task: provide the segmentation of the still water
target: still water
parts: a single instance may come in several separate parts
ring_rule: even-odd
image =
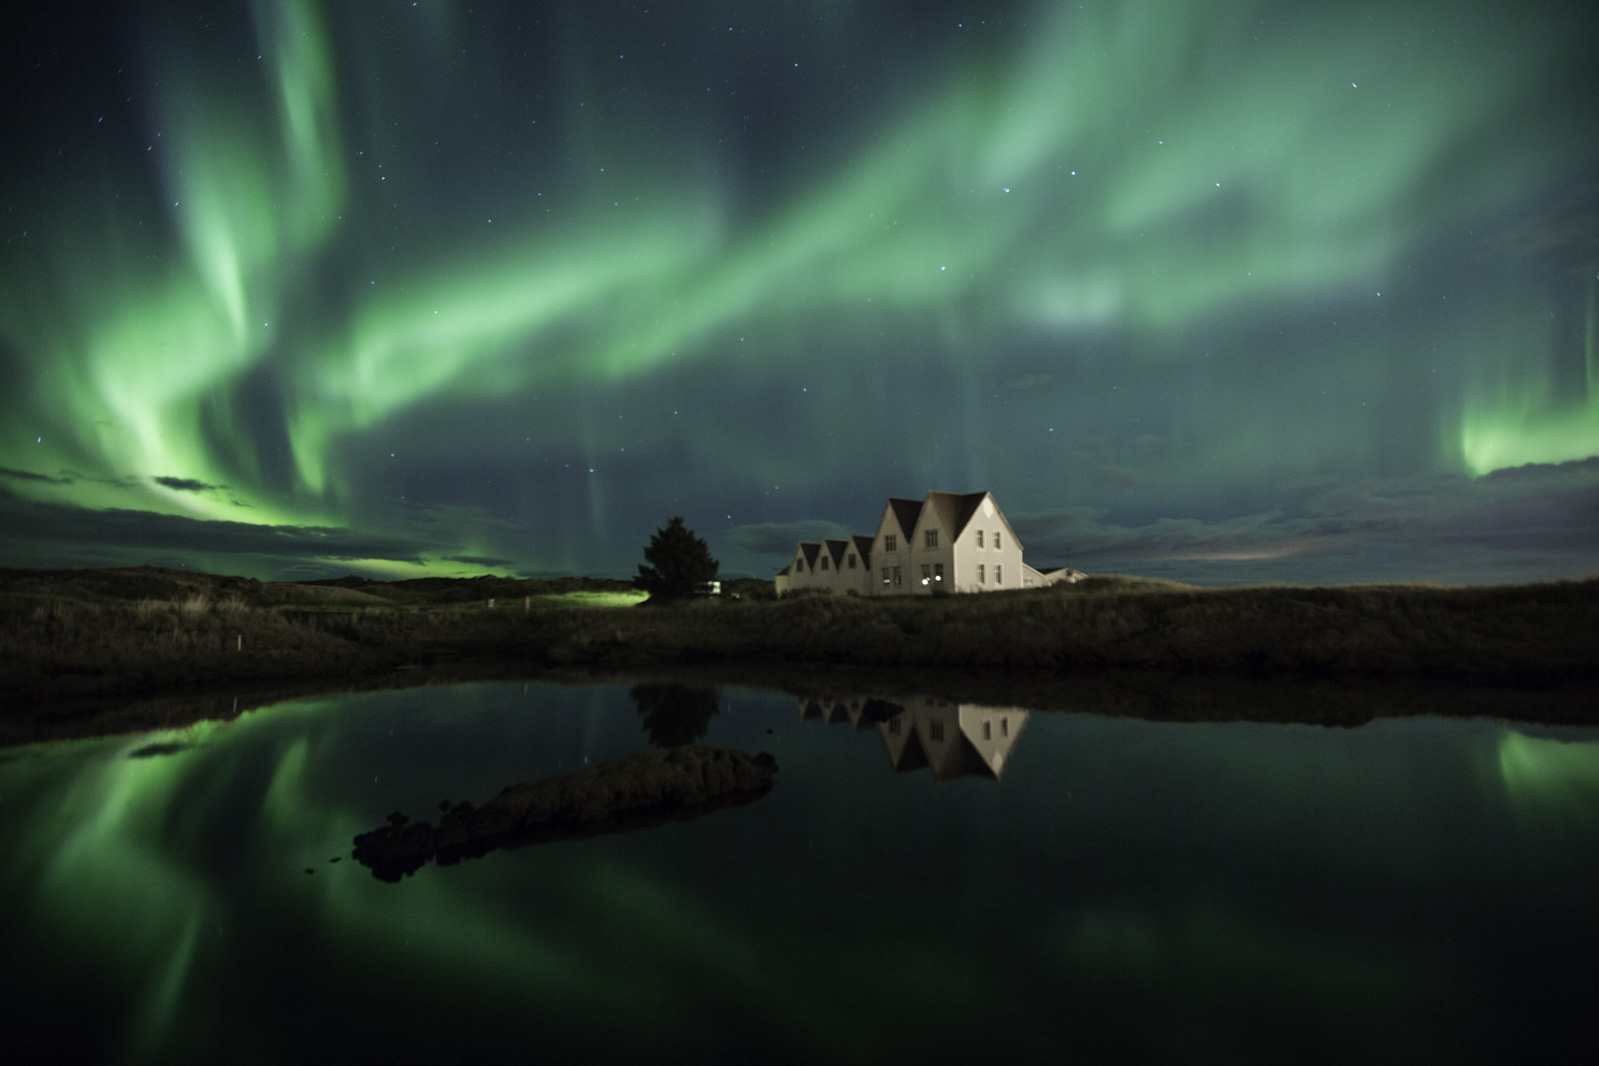
[[[187,730],[0,750],[0,1044],[8,1061],[448,1062],[597,1061],[890,1061],[1529,1062],[1584,1061],[1599,1039],[1599,732],[1541,730],[1486,720],[1388,719],[1351,730],[1248,724],[1178,724],[922,701],[806,700],[763,691],[479,684],[301,700]],[[506,785],[697,737],[703,742],[776,755],[777,785],[758,801],[656,828],[503,851],[385,883],[349,858],[352,838],[396,812],[436,822],[441,801],[486,800]]]

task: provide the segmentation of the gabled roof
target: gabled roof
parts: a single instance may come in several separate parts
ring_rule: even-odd
[[[808,542],[802,541],[797,546],[804,556],[808,569],[815,571],[817,558],[822,546],[819,542]]]
[[[792,563],[784,566],[778,573],[778,576],[789,575],[792,567]]]
[[[935,780],[941,782],[970,775],[997,779],[997,775],[964,733],[959,733],[939,763],[928,762]]]
[[[916,730],[908,715],[903,725],[904,732],[895,738],[891,738],[887,731],[886,723],[880,725],[879,730],[887,745],[891,765],[896,773],[912,771],[930,766],[927,754]],[[896,747],[893,740],[901,738],[903,742]]]
[[[957,494],[933,490],[928,493],[927,500],[933,507],[939,519],[949,533],[951,540],[958,538],[980,506],[987,493]]]
[[[888,504],[904,537],[908,540],[914,532],[924,501],[889,497]]]
[[[839,539],[827,539],[823,543],[828,553],[831,557],[834,570],[841,569],[845,552],[849,544],[849,540]]]
[[[873,540],[872,536],[853,535],[850,540],[860,557],[863,566],[869,566]]]

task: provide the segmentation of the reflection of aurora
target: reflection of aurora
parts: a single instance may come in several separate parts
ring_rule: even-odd
[[[346,776],[337,762],[358,757],[327,719],[336,701],[310,700],[279,706],[223,724],[201,723],[182,731],[35,747],[0,765],[0,785],[9,809],[60,810],[71,825],[64,834],[57,819],[41,818],[30,829],[12,870],[41,870],[29,894],[52,937],[63,937],[93,968],[118,970],[140,1003],[125,1032],[129,1053],[143,1057],[184,1043],[173,1027],[207,1009],[227,1010],[192,974],[222,931],[233,941],[224,951],[260,956],[248,965],[270,967],[278,928],[314,928],[344,949],[383,954],[403,938],[402,959],[469,968],[481,978],[505,982],[559,1013],[591,1023],[615,1010],[647,1017],[665,1007],[654,975],[608,964],[587,944],[552,929],[542,931],[474,906],[447,881],[412,878],[402,896],[372,891],[370,877],[338,877],[327,857],[346,855],[363,818],[327,796],[328,780]],[[694,967],[710,982],[747,980],[750,954],[733,932],[639,870],[602,858],[579,866],[562,889],[569,901],[600,916],[615,937],[649,944],[674,965]],[[245,912],[264,907],[270,912],[265,931]],[[173,754],[150,757],[139,753],[152,745],[175,746]],[[301,874],[309,854],[320,877]]]
[[[485,795],[519,773],[539,775],[641,749],[639,701],[627,690],[483,685],[297,702],[180,732],[18,749],[0,761],[0,837],[9,849],[0,902],[28,917],[7,933],[7,965],[27,967],[29,988],[112,1005],[107,1025],[133,1056],[201,1059],[227,1045],[262,1047],[261,1058],[306,1061],[282,1037],[286,1029],[402,1015],[447,1034],[463,1019],[520,1034],[535,1028],[626,1042],[736,1032],[756,1017],[776,1045],[834,1061],[843,1047],[879,1059],[905,1047],[905,1031],[884,1026],[912,988],[936,1018],[968,1018],[975,989],[990,991],[976,1039],[992,1039],[992,1010],[1037,1036],[1066,987],[1098,999],[1088,1016],[1108,1025],[1128,1003],[1197,1001],[1201,1022],[1171,1021],[1188,1037],[1213,1040],[1218,1026],[1254,1032],[1262,1005],[1340,1027],[1395,1003],[1431,1006],[1393,1016],[1429,1019],[1479,964],[1471,938],[1497,934],[1545,948],[1542,925],[1478,921],[1480,913],[1551,918],[1566,883],[1589,876],[1593,825],[1543,801],[1567,793],[1591,802],[1595,745],[1536,740],[1477,723],[1402,719],[1351,730],[1135,722],[1094,715],[1031,714],[1024,759],[1006,758],[1004,787],[942,787],[928,774],[891,775],[848,722],[910,720],[922,731],[955,707],[906,700],[897,716],[864,700],[813,701],[816,716],[837,726],[796,725],[790,698],[724,688],[706,742],[751,750],[770,744],[784,764],[782,784],[760,804],[681,827],[510,853],[385,885],[345,858],[351,837],[396,807],[422,815],[444,796]],[[1559,926],[1587,964],[1591,945]],[[1341,908],[1382,900],[1339,925]],[[46,946],[13,946],[21,928]],[[851,982],[821,980],[847,964]]]
[[[1507,791],[1522,807],[1556,806],[1588,821],[1599,820],[1599,743],[1535,738],[1508,729],[1501,737],[1499,745],[1499,764]]]
[[[405,35],[380,46],[362,4],[322,10],[313,0],[262,0],[254,6],[262,72],[257,84],[181,42],[158,54],[158,137],[140,159],[106,156],[121,181],[160,185],[122,199],[76,173],[49,252],[32,243],[7,253],[0,328],[32,380],[3,401],[7,421],[29,429],[0,441],[0,465],[25,474],[9,486],[36,499],[258,523],[382,526],[375,455],[426,450],[448,479],[530,455],[597,467],[582,492],[588,524],[544,561],[609,566],[576,544],[606,528],[652,455],[690,463],[740,500],[831,485],[838,471],[794,458],[822,438],[840,456],[877,447],[854,399],[816,394],[774,426],[748,425],[724,412],[757,407],[802,349],[821,372],[868,364],[884,389],[938,352],[929,385],[906,385],[917,404],[951,410],[955,454],[972,455],[994,435],[974,396],[994,380],[1027,380],[1007,421],[1040,434],[1063,422],[1114,451],[1153,436],[1205,439],[1203,469],[1173,452],[1121,484],[1222,485],[1244,468],[1276,476],[1326,468],[1471,471],[1599,453],[1590,281],[1587,340],[1545,324],[1547,305],[1582,314],[1570,280],[1511,264],[1517,284],[1459,273],[1463,234],[1584,171],[1597,150],[1581,106],[1547,107],[1588,52],[1557,18],[1472,19],[1423,4],[1299,13],[1262,34],[1255,4],[1116,4],[1041,17],[1017,41],[967,53],[900,108],[816,139],[846,146],[803,168],[774,146],[744,173],[705,134],[743,128],[720,114],[570,75],[559,106],[538,96],[537,117],[486,127],[517,163],[505,172],[475,151],[440,159],[451,122],[410,73],[429,50]],[[1375,462],[1372,441],[1401,437],[1376,409],[1320,411],[1367,377],[1428,408],[1432,438]],[[689,435],[664,411],[617,419],[634,381],[733,397]],[[500,521],[541,515],[455,513],[438,555],[510,550]],[[993,456],[944,468],[896,455],[922,477],[984,478],[1002,493],[1030,478]],[[1100,370],[1111,362],[1146,407],[1096,415]],[[423,37],[482,43],[464,15],[435,11]],[[832,108],[839,89],[762,88]],[[472,62],[523,79],[509,53],[487,50]],[[796,35],[792,49],[825,66],[828,46]],[[1439,317],[1446,288],[1480,316]],[[1282,382],[1234,399],[1230,379],[1265,380]],[[492,429],[485,444],[454,429],[468,419]],[[1263,409],[1301,412],[1280,424],[1247,415]],[[560,130],[560,160],[539,131]],[[1050,492],[1027,506],[1063,506]]]

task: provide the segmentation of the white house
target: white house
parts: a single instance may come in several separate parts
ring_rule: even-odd
[[[903,595],[948,592],[981,592],[1025,588],[1079,580],[1084,575],[1068,567],[1042,572],[1024,563],[1022,546],[989,492],[956,494],[934,490],[921,501],[890,497],[884,506],[874,536],[798,543],[792,561],[776,576],[777,593],[810,588],[867,595]]]
[[[795,697],[801,718],[830,724],[847,723],[858,729],[877,728],[892,768],[898,773],[928,768],[936,781],[942,782],[967,775],[1000,779],[1031,713],[1023,708],[961,704],[931,697],[898,698],[894,701],[859,696],[836,699]]]

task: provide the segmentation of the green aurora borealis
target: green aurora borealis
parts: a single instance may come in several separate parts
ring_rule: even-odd
[[[884,496],[992,489],[1036,562],[1201,580],[1530,579],[1593,573],[1599,549],[1599,16],[1585,3],[1026,3],[552,4],[259,0],[254,4],[109,4],[99,13],[6,27],[7,150],[0,245],[0,546],[11,565],[158,563],[266,576],[629,572],[651,530],[682,513],[733,573],[770,574],[800,534],[868,529]]]

